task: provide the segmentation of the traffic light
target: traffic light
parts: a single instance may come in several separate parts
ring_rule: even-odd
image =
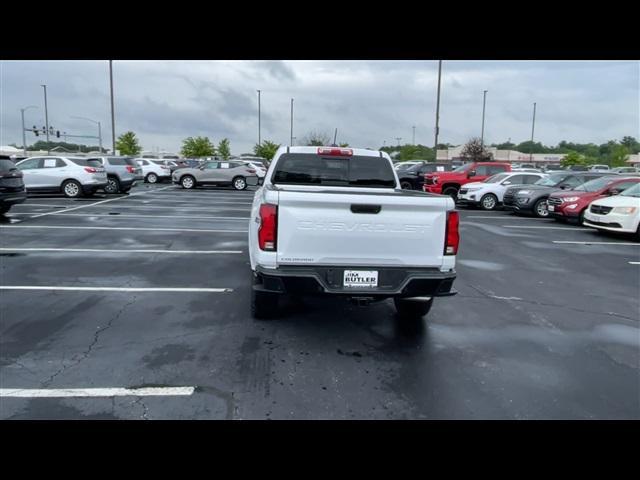
[[[60,131],[56,131],[56,134],[57,138],[60,138]]]
[[[35,125],[33,127],[33,131],[36,137],[39,136],[38,130],[37,129]]]

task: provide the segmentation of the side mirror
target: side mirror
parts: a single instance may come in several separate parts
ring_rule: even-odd
[[[470,172],[469,170],[467,177],[470,178],[476,175],[476,171],[475,170],[471,170]]]

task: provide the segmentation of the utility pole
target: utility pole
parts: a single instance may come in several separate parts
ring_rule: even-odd
[[[48,111],[47,100],[47,90],[46,85],[40,85],[44,88],[44,92],[45,114],[45,125],[47,144],[47,154],[50,154],[49,135]]]
[[[291,98],[291,117],[290,136],[290,145],[293,146],[293,138],[294,140],[293,133],[293,125],[294,105],[294,100],[295,99]]]
[[[333,145],[336,145],[337,133],[338,130],[336,126],[335,130],[334,137]]]
[[[22,127],[23,147],[23,152],[26,157],[26,138],[25,134],[26,128],[25,130],[24,113],[25,111],[31,108],[37,108],[37,106],[28,106],[20,109],[21,113],[22,123]]]
[[[482,120],[481,141],[481,147],[485,146],[484,145],[484,132],[485,118],[485,114],[486,98],[487,90],[484,90],[483,95],[483,107]]]
[[[258,96],[258,145],[262,144],[261,143],[261,90],[257,90]]]
[[[440,102],[441,82],[442,60],[439,60],[438,76],[437,99],[436,111],[435,132],[434,156],[437,162],[437,152],[439,129],[439,112]]]
[[[413,140],[412,144],[415,145],[415,131],[416,127],[414,126],[412,127],[413,131]]]
[[[532,132],[531,136],[530,155],[530,164],[532,161],[532,155],[534,136],[535,123],[536,109],[536,102],[534,102],[533,107],[533,113]]]
[[[110,85],[110,90],[111,112],[111,116],[112,138],[112,154],[115,155],[116,153],[116,148],[115,125],[114,103],[113,84],[112,60],[109,60]]]

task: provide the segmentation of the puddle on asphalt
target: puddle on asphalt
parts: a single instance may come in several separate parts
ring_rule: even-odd
[[[122,213],[118,212],[110,212],[107,214],[112,215],[119,215]]]

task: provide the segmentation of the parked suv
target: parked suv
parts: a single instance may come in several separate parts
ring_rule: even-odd
[[[186,189],[190,189],[204,185],[217,185],[232,186],[237,190],[243,190],[249,185],[257,185],[258,181],[257,170],[250,167],[240,161],[209,161],[197,168],[183,168],[175,171],[172,175],[173,183],[179,184]]]
[[[473,162],[461,166],[450,172],[444,172],[430,173],[425,175],[424,191],[432,193],[449,195],[456,201],[460,188],[467,183],[481,181],[496,174],[511,171],[511,164],[500,162]]]
[[[523,186],[537,182],[542,178],[546,177],[546,174],[540,173],[530,173],[518,171],[501,173],[488,178],[481,182],[473,182],[466,184],[460,189],[458,197],[458,203],[462,205],[471,206],[479,206],[485,210],[493,210],[502,204],[505,191],[513,185],[519,185]]]
[[[425,175],[429,173],[440,172],[447,172],[452,170],[451,164],[447,163],[422,162],[405,168],[401,168],[395,169],[399,178],[402,189],[411,190],[423,190]]]
[[[143,180],[142,169],[137,164],[133,158],[128,157],[108,156],[103,157],[93,157],[88,159],[90,163],[94,163],[103,167],[107,174],[107,184],[104,188],[105,193],[111,194],[120,193],[128,193],[137,181]]]
[[[0,215],[6,213],[13,205],[21,203],[25,201],[27,196],[22,172],[18,170],[15,164],[7,157],[4,156],[0,158]]]
[[[171,179],[171,171],[169,166],[167,165],[155,163],[153,159],[136,158],[137,165],[142,168],[142,174],[145,182],[153,184],[163,180]]]
[[[581,225],[584,219],[584,215],[590,203],[596,200],[610,196],[616,195],[640,182],[640,177],[628,177],[606,176],[600,178],[594,179],[576,187],[568,192],[562,191],[552,193],[549,197],[547,202],[549,215],[557,220],[563,220],[576,221]]]
[[[45,156],[41,157],[30,157],[16,164],[17,168],[22,171],[25,185],[28,192],[60,192],[71,198],[76,198],[85,195],[91,195],[107,186],[107,175],[104,169],[95,162],[90,163],[88,159],[84,158],[53,156]]]
[[[503,205],[505,209],[521,213],[531,213],[538,217],[547,218],[549,214],[547,207],[547,200],[550,194],[558,190],[570,190],[590,180],[608,175],[604,173],[588,172],[560,172],[550,174],[546,177],[529,186],[516,186],[508,188],[503,197]]]

